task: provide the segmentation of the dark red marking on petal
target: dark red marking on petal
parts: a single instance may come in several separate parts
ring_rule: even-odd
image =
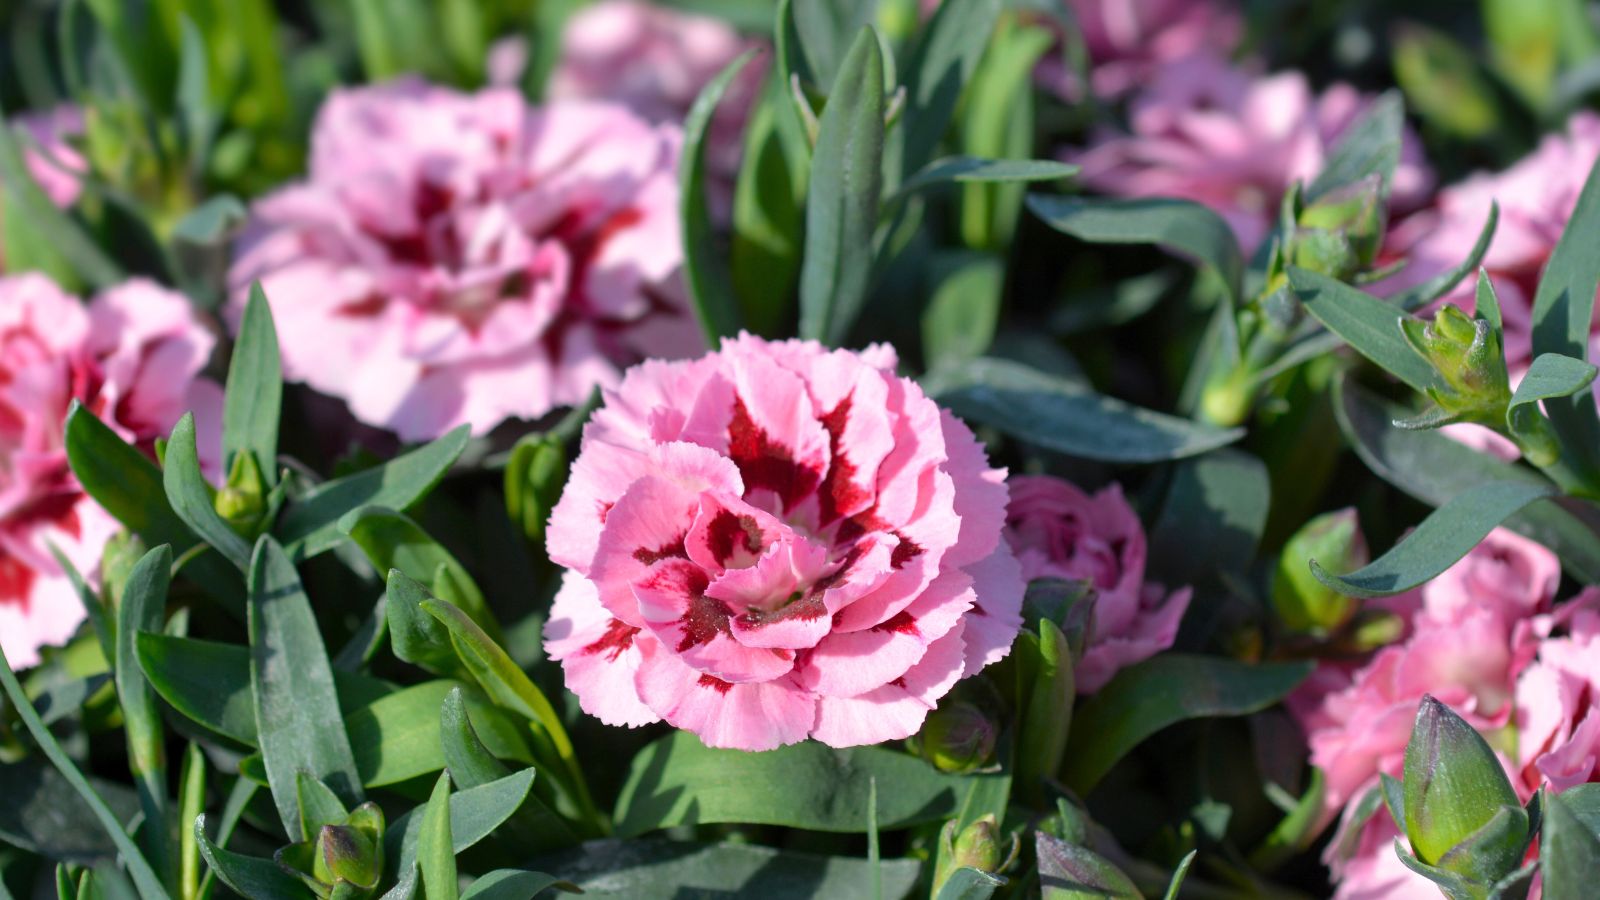
[[[769,611],[757,609],[750,609],[738,616],[741,624],[754,629],[782,621],[791,620],[811,621],[827,615],[827,610],[820,593],[813,592],[790,602],[775,610]]]
[[[647,548],[638,548],[632,555],[634,559],[645,565],[651,565],[661,560],[672,558],[687,559],[688,555],[685,545],[686,535],[680,535],[675,539],[653,551]]]
[[[975,603],[970,607],[969,611],[973,614],[986,617],[989,615],[985,609],[979,604]]]
[[[903,610],[889,619],[872,627],[871,630],[880,632],[887,631],[915,636],[920,634],[916,624],[917,619]]]
[[[757,489],[771,490],[780,498],[786,512],[815,489],[821,478],[820,472],[796,462],[787,448],[773,440],[755,424],[742,398],[735,401],[734,414],[729,426],[729,456],[739,469],[745,483],[746,495]]]
[[[732,636],[729,623],[730,611],[723,603],[702,593],[691,598],[688,609],[679,621],[683,636],[676,649],[681,654],[694,647],[709,643],[719,635]],[[704,584],[699,590],[704,590]]]
[[[924,552],[923,548],[898,532],[893,532],[900,542],[891,553],[890,563],[892,568],[900,569],[907,563]]]
[[[707,542],[713,557],[718,564],[725,565],[733,555],[736,546],[742,545],[751,554],[759,555],[763,549],[762,535],[759,525],[753,517],[734,513],[726,509],[718,510],[707,528]]]
[[[37,573],[16,557],[12,555],[0,552],[0,604],[14,604],[20,607],[25,613],[28,609],[31,588]]]
[[[858,470],[847,454],[842,440],[849,417],[854,394],[845,397],[833,410],[819,420],[829,434],[831,451],[829,469],[818,490],[820,523],[825,526],[840,518],[844,510],[856,508],[869,498],[868,493],[853,482]]]
[[[702,674],[697,681],[698,686],[702,687],[711,688],[724,695],[730,690],[733,685],[731,683],[707,674]]]
[[[640,629],[614,618],[608,624],[605,634],[600,638],[582,648],[581,655],[594,655],[605,654],[607,661],[614,661],[632,645],[634,636]]]
[[[814,595],[820,595],[845,580],[853,567],[865,552],[863,545],[858,545],[851,548],[840,561],[838,567],[832,572],[815,581],[810,588],[810,593]]]
[[[600,523],[604,525],[611,511],[615,505],[614,501],[600,503],[599,514]]]
[[[903,690],[908,690],[908,687],[904,677],[899,677],[887,683]]]

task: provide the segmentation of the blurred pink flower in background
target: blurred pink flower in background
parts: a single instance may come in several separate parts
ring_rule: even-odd
[[[583,402],[596,385],[615,385],[621,368],[648,356],[688,355],[704,346],[681,287],[676,172],[680,140],[677,128],[649,124],[618,105],[572,101],[531,109],[514,90],[492,89],[469,95],[406,79],[375,87],[335,91],[314,124],[308,180],[285,187],[257,202],[230,275],[234,290],[230,313],[236,321],[249,283],[260,278],[275,315],[287,377],[346,400],[357,420],[393,430],[404,440],[430,439],[464,422],[480,435],[507,418],[538,418],[556,407]]]
[[[1147,86],[1131,96],[1127,134],[1104,127],[1092,135],[1088,148],[1068,150],[1064,158],[1082,166],[1081,182],[1097,192],[1123,197],[1171,197],[1191,200],[1209,206],[1229,223],[1248,255],[1276,223],[1282,198],[1294,180],[1309,180],[1317,174],[1342,135],[1366,109],[1371,100],[1349,85],[1336,84],[1316,95],[1304,75],[1291,71],[1262,76],[1209,55],[1194,55],[1157,68]],[[1400,211],[1422,203],[1433,181],[1416,140],[1407,139],[1392,186],[1390,206]]]
[[[1394,227],[1385,252],[1408,258],[1407,268],[1383,285],[1397,289],[1412,286],[1460,264],[1475,243],[1494,201],[1499,203],[1499,221],[1482,265],[1494,284],[1504,317],[1506,361],[1516,375],[1531,363],[1531,310],[1539,278],[1575,207],[1582,188],[1600,152],[1600,115],[1582,110],[1570,118],[1564,133],[1547,135],[1534,152],[1501,173],[1479,173],[1440,190],[1433,204]],[[1468,276],[1441,301],[1474,310],[1476,277]],[[1591,353],[1600,347],[1592,338]]]
[[[221,391],[216,384],[196,377],[209,359],[215,340],[183,297],[147,281],[132,280],[99,294],[87,306],[39,274],[0,275],[0,643],[13,667],[37,664],[40,647],[65,642],[85,616],[83,605],[49,550],[55,545],[80,573],[94,580],[105,543],[119,528],[116,522],[80,489],[68,467],[61,429],[73,400],[80,403],[128,441],[148,451],[156,437],[165,436],[184,411],[195,410],[202,449],[214,463],[220,438]]]
[[[32,146],[25,151],[25,160],[29,173],[55,205],[65,208],[75,203],[81,191],[81,183],[77,173],[87,169],[86,161],[68,141],[84,131],[82,112],[75,107],[63,106],[50,111],[19,116],[11,121]],[[0,271],[4,271],[4,258],[0,255]],[[0,230],[5,226],[0,220]],[[0,242],[0,253],[4,243]]]
[[[1023,586],[1017,562],[1001,537],[1008,488],[970,431],[895,371],[895,353],[881,344],[857,353],[800,341],[770,342],[744,334],[699,360],[678,363],[646,362],[631,370],[585,428],[580,455],[549,525],[550,558],[569,569],[546,626],[546,646],[585,710],[608,724],[636,726],[661,719],[697,734],[708,745],[759,751],[812,738],[836,747],[869,744],[911,736],[954,683],[1006,655],[1019,629]]]
[[[1024,579],[1053,578],[1090,582],[1096,592],[1091,629],[1076,670],[1078,692],[1090,694],[1100,689],[1120,668],[1150,657],[1172,645],[1191,596],[1188,587],[1169,593],[1162,586],[1144,581],[1147,543],[1140,521],[1115,483],[1090,496],[1069,482],[1049,476],[1019,476],[1010,480],[1011,498],[1007,513],[1006,536],[1021,565]]]
[[[1487,734],[1512,722],[1519,676],[1530,665],[1554,619],[1551,609],[1560,578],[1559,560],[1547,548],[1505,529],[1496,529],[1463,559],[1412,595],[1392,600],[1389,606],[1408,615],[1408,634],[1402,641],[1382,648],[1358,668],[1327,662],[1290,698],[1288,706],[1308,735],[1311,762],[1325,774],[1324,819],[1343,818],[1325,857],[1338,885],[1338,898],[1410,897],[1410,881],[1381,856],[1393,856],[1394,827],[1382,809],[1365,821],[1355,820],[1357,801],[1378,786],[1380,773],[1401,777],[1405,749],[1421,697],[1432,694]],[[1355,828],[1385,832],[1387,837],[1355,834]],[[1432,891],[1437,890],[1421,876],[1411,876]],[[1392,882],[1406,893],[1385,893]]]
[[[605,0],[575,12],[565,24],[558,61],[546,91],[551,99],[584,99],[617,101],[652,123],[682,124],[699,93],[724,68],[745,51],[763,45],[743,37],[724,21],[669,9],[638,0]],[[713,122],[706,147],[707,165],[720,206],[728,208],[741,155],[743,131],[766,68],[759,57],[747,63],[724,96]]]
[[[1161,68],[1197,54],[1226,55],[1238,44],[1244,27],[1236,4],[1222,0],[1068,0],[1087,51],[1092,93],[1103,100],[1119,97],[1149,81]],[[1084,92],[1075,75],[1068,67],[1058,51],[1044,59],[1035,74],[1041,84],[1069,100],[1081,100]]]
[[[1518,739],[1519,792],[1527,795],[1545,783],[1558,792],[1575,785],[1600,780],[1600,610],[1600,591],[1592,587],[1562,609],[1566,634],[1546,639],[1538,646],[1538,659],[1523,672],[1516,687]]]

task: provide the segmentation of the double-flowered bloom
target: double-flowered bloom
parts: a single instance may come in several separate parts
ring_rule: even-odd
[[[970,430],[895,372],[893,351],[877,345],[863,352],[829,351],[814,342],[771,342],[744,335],[697,361],[644,363],[630,371],[591,421],[547,535],[550,557],[569,569],[546,628],[546,646],[586,711],[610,724],[636,726],[660,720],[697,733],[708,745],[761,751],[812,737],[837,747],[909,737],[954,683],[1006,655],[1020,625],[1021,571],[1002,535],[1007,499],[1004,471],[993,469]]]
[[[0,277],[0,643],[13,667],[35,665],[40,647],[68,639],[85,617],[85,609],[51,551],[58,550],[78,571],[93,580],[105,544],[119,527],[114,520],[81,490],[68,467],[62,427],[71,404],[76,400],[130,442],[147,450],[185,411],[194,410],[209,436],[202,446],[214,456],[222,395],[216,384],[196,377],[211,355],[215,337],[197,321],[185,298],[146,281],[130,281],[102,293],[86,305],[41,275],[23,274]]]
[[[646,357],[691,355],[704,346],[683,294],[676,175],[681,135],[675,126],[650,124],[619,105],[574,100],[531,109],[515,90],[492,89],[469,95],[406,79],[375,87],[337,91],[326,102],[314,127],[308,177],[259,201],[232,272],[238,316],[248,282],[259,278],[272,305],[288,377],[346,401],[359,421],[393,430],[406,440],[430,439],[464,422],[480,435],[507,418],[537,418],[557,407],[585,401],[596,385],[615,385],[621,368]]]

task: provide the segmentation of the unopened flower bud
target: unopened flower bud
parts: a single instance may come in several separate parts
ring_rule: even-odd
[[[268,506],[266,486],[253,453],[242,449],[234,455],[226,483],[217,493],[214,502],[214,509],[233,531],[248,539],[253,539],[262,529]]]
[[[1444,384],[1429,388],[1428,394],[1444,412],[1455,418],[1503,428],[1506,408],[1511,396],[1499,330],[1485,320],[1471,318],[1454,306],[1448,305],[1440,309],[1431,323],[1412,318],[1401,319],[1401,330],[1409,345],[1432,366]]]
[[[552,436],[520,440],[513,450],[505,472],[505,492],[508,515],[530,541],[543,541],[548,516],[559,498],[567,475],[568,464],[565,452],[560,442]]]
[[[973,822],[957,834],[953,842],[953,859],[957,867],[968,867],[991,873],[998,872],[1004,859],[998,825],[992,813]]]
[[[1326,586],[1312,574],[1309,563],[1313,560],[1329,572],[1346,573],[1367,565],[1369,553],[1352,507],[1315,517],[1292,536],[1282,551],[1274,579],[1271,596],[1273,607],[1286,627],[1294,631],[1326,634],[1338,630],[1350,619],[1356,608],[1355,600]]]
[[[922,756],[940,770],[948,772],[965,772],[981,767],[988,761],[995,747],[997,727],[975,704],[962,701],[943,704],[929,715],[917,740],[918,748]]]
[[[1292,243],[1292,262],[1297,266],[1346,280],[1371,266],[1382,243],[1386,222],[1383,183],[1381,176],[1374,174],[1330,192],[1299,211]]]
[[[1482,736],[1467,722],[1429,695],[1422,699],[1404,757],[1403,808],[1407,835],[1417,859],[1426,864],[1447,868],[1478,881],[1492,883],[1516,869],[1527,844],[1528,819],[1497,757]]]

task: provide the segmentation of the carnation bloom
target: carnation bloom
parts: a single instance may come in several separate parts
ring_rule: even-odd
[[[1592,588],[1563,608],[1569,629],[1565,636],[1548,638],[1539,645],[1537,661],[1528,667],[1516,685],[1518,740],[1518,791],[1526,795],[1545,783],[1558,792],[1578,784],[1600,781],[1600,610],[1600,592]]]
[[[83,131],[82,113],[76,107],[64,106],[49,112],[19,116],[13,122],[32,144],[25,152],[25,162],[31,176],[53,203],[63,208],[73,205],[81,191],[80,179],[73,173],[86,169],[86,161],[67,141],[72,136]],[[4,260],[0,257],[0,271],[4,270]]]
[[[1242,33],[1242,22],[1235,4],[1226,0],[1068,0],[1088,54],[1091,88],[1096,96],[1107,98],[1120,96],[1144,83],[1164,67],[1199,53],[1226,53],[1236,46]],[[1057,52],[1047,56],[1035,74],[1040,82],[1067,99],[1080,99],[1083,93],[1076,77]]]
[[[1462,263],[1486,222],[1492,202],[1499,204],[1499,218],[1492,241],[1482,263],[1496,289],[1506,330],[1504,344],[1509,367],[1518,374],[1531,362],[1531,312],[1538,281],[1573,211],[1582,188],[1600,152],[1600,115],[1582,110],[1569,119],[1565,133],[1548,135],[1533,153],[1501,173],[1479,173],[1439,191],[1433,205],[1397,226],[1387,243],[1387,252],[1408,258],[1407,268],[1389,282],[1397,288],[1412,286]],[[1476,278],[1467,277],[1441,300],[1470,310],[1475,307]]]
[[[1019,629],[1022,588],[1019,566],[1001,537],[1007,494],[1003,470],[992,469],[971,431],[895,372],[895,353],[880,344],[862,352],[828,351],[815,342],[771,342],[745,335],[690,363],[646,362],[632,369],[585,428],[581,451],[547,531],[550,558],[569,569],[545,629],[546,649],[561,665],[584,710],[609,724],[635,726],[659,720],[696,733],[707,745],[761,751],[813,737],[835,747],[909,737],[954,683],[1006,655]]]
[[[56,547],[79,572],[94,578],[105,542],[119,529],[115,521],[81,490],[68,467],[61,428],[72,402],[76,400],[132,444],[147,448],[187,410],[196,410],[208,436],[202,445],[214,457],[221,396],[216,384],[196,378],[211,353],[215,338],[198,323],[187,300],[148,281],[131,281],[102,293],[86,306],[39,274],[0,275],[0,645],[14,667],[37,664],[40,646],[64,643],[84,618],[85,609],[50,550]]]
[[[359,421],[393,430],[406,440],[430,439],[464,422],[481,434],[510,417],[538,418],[556,407],[584,401],[596,385],[614,385],[621,367],[644,357],[683,355],[703,346],[681,291],[676,176],[680,137],[673,127],[650,125],[617,105],[569,101],[531,110],[515,91],[500,88],[468,95],[406,79],[377,87],[335,91],[320,110],[312,138],[309,178],[260,200],[232,271],[235,322],[242,309],[245,285],[259,278],[273,308],[287,377],[345,400]]]
[[[1341,136],[1367,108],[1369,100],[1348,84],[1335,84],[1317,96],[1302,73],[1287,72],[1261,77],[1209,55],[1195,55],[1161,66],[1130,102],[1128,134],[1100,128],[1087,149],[1069,151],[1066,158],[1082,166],[1081,180],[1095,190],[1116,196],[1184,198],[1204,204],[1225,218],[1246,250],[1259,244],[1277,219],[1282,197],[1294,181],[1314,178]],[[1407,140],[1392,186],[1391,203],[1398,209],[1417,204],[1432,180],[1414,140]]]
[[[1090,496],[1065,480],[1047,476],[1021,476],[1011,479],[1006,536],[1019,561],[1025,581],[1048,577],[1090,582],[1095,591],[1092,627],[1076,669],[1077,689],[1084,694],[1098,691],[1120,668],[1145,659],[1171,646],[1191,597],[1188,587],[1168,594],[1162,586],[1144,582],[1147,547],[1142,525],[1116,484]]]
[[[1358,669],[1325,662],[1288,703],[1308,736],[1311,762],[1325,774],[1324,819],[1346,813],[1339,830],[1386,828],[1381,816],[1362,822],[1353,821],[1353,803],[1378,786],[1379,774],[1401,777],[1405,749],[1421,697],[1431,693],[1481,730],[1490,731],[1510,723],[1518,676],[1532,660],[1560,579],[1559,562],[1549,549],[1507,530],[1497,528],[1464,558],[1409,598],[1399,598],[1391,606],[1410,610],[1407,638],[1380,650]],[[1381,861],[1360,858],[1362,853],[1393,854],[1392,842],[1348,835],[1362,847],[1352,859],[1340,855],[1341,838],[1331,844],[1326,859],[1339,883],[1340,898],[1394,896],[1377,891],[1376,885],[1401,878],[1398,871]]]

